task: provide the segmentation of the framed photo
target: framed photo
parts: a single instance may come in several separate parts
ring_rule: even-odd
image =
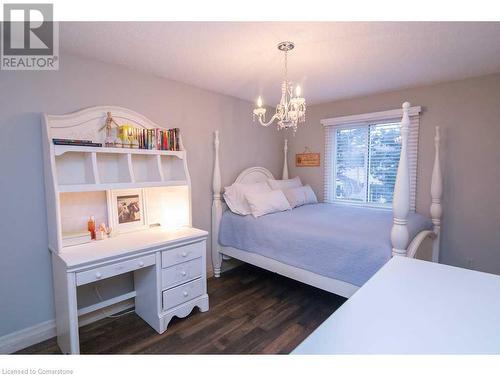
[[[121,233],[139,230],[147,228],[146,201],[145,203],[146,195],[143,189],[128,189],[126,190],[111,190],[107,191],[108,211],[108,216],[109,226],[112,227],[114,232]]]

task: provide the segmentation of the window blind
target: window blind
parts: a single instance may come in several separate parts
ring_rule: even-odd
[[[339,124],[325,126],[325,164],[324,202],[338,202],[349,203],[359,205],[391,207],[401,147],[400,121],[401,117],[371,120],[365,118],[362,122]],[[419,115],[410,116],[410,130],[408,142],[408,149],[410,176],[410,209],[415,212]]]

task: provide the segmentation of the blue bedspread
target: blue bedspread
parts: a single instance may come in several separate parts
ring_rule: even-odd
[[[362,208],[322,203],[299,207],[292,210],[263,216],[258,218],[237,215],[228,210],[223,214],[220,228],[219,241],[222,246],[228,246],[262,255],[269,258],[325,276],[341,280],[358,286],[362,285],[391,258],[391,248],[390,233],[392,225],[392,211],[386,210]],[[418,214],[410,214],[408,225],[411,239],[420,231],[433,228],[430,219]]]

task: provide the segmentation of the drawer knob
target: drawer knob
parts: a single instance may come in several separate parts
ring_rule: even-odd
[[[188,296],[188,292],[186,291],[183,292],[184,297],[187,297]]]
[[[100,272],[97,272],[95,275],[96,279],[101,279],[102,275]]]
[[[144,262],[142,261],[140,261],[139,264],[140,267],[143,267],[144,266]]]
[[[187,256],[187,252],[182,252],[181,256],[182,254],[182,257],[186,257]]]
[[[181,274],[182,276],[186,276],[187,275],[186,271],[182,271]]]

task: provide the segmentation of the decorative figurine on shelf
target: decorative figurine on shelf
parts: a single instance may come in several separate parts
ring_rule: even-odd
[[[106,238],[106,231],[107,233],[106,225],[103,223],[101,223],[101,224],[96,232],[96,239],[98,240],[102,240]]]
[[[103,231],[99,229],[99,230],[96,231],[96,240],[102,240],[106,237],[104,237],[104,233]]]
[[[107,115],[104,127],[100,130],[105,129],[106,133],[105,140],[105,147],[121,147],[121,142],[117,142],[117,130],[119,127],[118,123],[113,119],[111,112],[107,112]],[[116,127],[117,128],[113,128],[113,123]],[[116,144],[119,143],[119,146]]]
[[[111,227],[107,227],[106,230],[106,234],[108,238],[111,238],[114,234],[113,232],[112,234],[112,229]]]

